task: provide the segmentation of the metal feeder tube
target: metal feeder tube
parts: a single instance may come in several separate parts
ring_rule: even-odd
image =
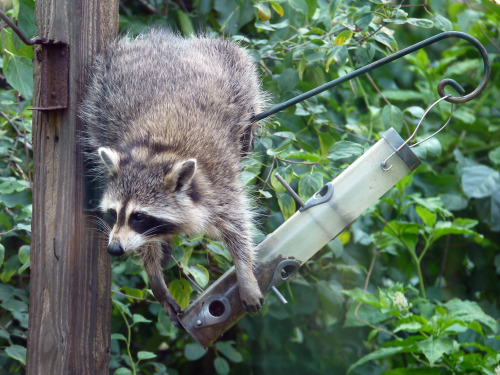
[[[392,127],[384,134],[381,139],[336,178],[321,189],[298,211],[257,246],[257,260],[254,272],[261,290],[266,293],[288,278],[295,270],[340,233],[385,193],[420,164],[420,160]],[[179,318],[186,331],[199,343],[206,348],[219,338],[222,334],[246,314],[240,301],[234,266],[215,282],[183,311]],[[389,157],[387,163],[393,166],[389,169],[381,164]]]

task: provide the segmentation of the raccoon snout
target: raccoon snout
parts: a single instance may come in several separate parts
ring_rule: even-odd
[[[113,242],[109,244],[107,250],[110,255],[115,256],[120,256],[124,254],[124,250],[120,244],[120,243],[117,242]]]

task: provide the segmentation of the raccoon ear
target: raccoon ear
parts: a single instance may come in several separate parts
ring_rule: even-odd
[[[197,168],[197,163],[196,159],[189,159],[183,162],[179,165],[177,167],[175,172],[177,179],[175,187],[175,191],[183,190],[188,187],[190,182],[194,176],[196,172]]]
[[[98,153],[103,163],[108,169],[110,173],[116,173],[118,170],[119,163],[120,159],[119,154],[115,151],[107,147],[101,147],[98,149]]]

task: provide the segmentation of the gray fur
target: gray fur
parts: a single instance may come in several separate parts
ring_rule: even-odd
[[[143,211],[175,224],[176,232],[191,235],[202,232],[226,243],[233,257],[237,273],[242,304],[251,312],[258,311],[264,302],[253,273],[253,247],[251,241],[251,213],[246,195],[239,181],[240,161],[250,148],[252,133],[251,117],[262,110],[264,98],[253,62],[244,49],[226,40],[201,37],[182,38],[166,30],[154,29],[133,39],[124,37],[111,44],[97,60],[92,70],[91,81],[82,105],[81,116],[86,125],[86,141],[92,158],[97,165],[96,171],[105,186],[101,207],[103,211],[113,208],[127,220],[133,212]],[[134,233],[126,224],[123,229],[116,223],[110,235],[110,241],[120,241],[127,251],[135,251],[138,246],[145,253],[153,242],[168,242],[172,233],[151,237]],[[146,268],[151,277],[158,275],[159,262],[156,258]],[[142,256],[145,263],[152,257]],[[177,313],[179,307],[171,306]]]

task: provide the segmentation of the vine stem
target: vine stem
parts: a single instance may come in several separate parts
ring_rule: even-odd
[[[419,285],[422,298],[426,298],[426,296],[423,276],[421,270],[420,264],[421,258],[418,258],[415,252],[415,250],[410,247],[406,242],[392,226],[388,223],[386,223],[387,228],[389,228],[398,238],[410,254],[415,264],[416,269],[419,280]],[[385,223],[385,219],[379,215],[381,214],[375,213],[375,217],[383,223]],[[425,254],[429,246],[428,242],[422,254]]]
[[[137,375],[135,364],[132,357],[130,349],[131,335],[131,327],[124,313],[121,308],[117,305],[115,303],[115,305],[119,311],[123,318],[127,327],[127,351],[130,361],[132,369],[132,373],[133,375]]]

